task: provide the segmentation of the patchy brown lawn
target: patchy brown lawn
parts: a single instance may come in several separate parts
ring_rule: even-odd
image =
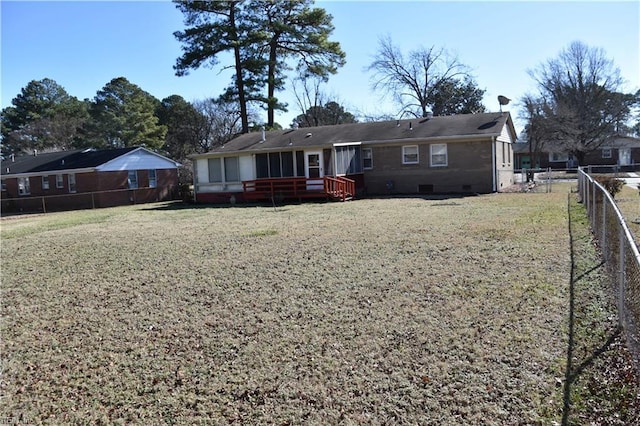
[[[2,222],[2,400],[0,416],[41,423],[131,423],[374,424],[548,424],[562,418],[568,331],[571,259],[566,188],[549,194],[501,194],[439,200],[411,199],[372,199],[344,203],[289,205],[281,207],[165,208],[161,204],[46,215]],[[617,320],[609,315],[600,323],[606,330]],[[604,309],[609,301],[588,300]]]

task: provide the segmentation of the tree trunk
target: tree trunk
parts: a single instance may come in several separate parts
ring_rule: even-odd
[[[276,102],[275,95],[275,75],[277,56],[277,39],[278,35],[275,35],[270,42],[270,47],[268,69],[268,83],[267,106],[267,126],[269,129],[273,129],[275,121],[275,106]]]
[[[236,84],[238,92],[238,100],[240,105],[241,123],[242,133],[249,133],[248,117],[246,101],[246,97],[244,89],[244,84],[241,61],[240,48],[237,42],[234,47],[236,78]],[[231,27],[234,33],[232,36],[236,42],[238,40],[236,29],[235,14],[235,3],[231,3],[229,18]]]

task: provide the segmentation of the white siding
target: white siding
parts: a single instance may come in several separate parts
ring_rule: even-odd
[[[96,168],[99,171],[113,171],[136,170],[161,169],[173,169],[177,167],[177,163],[169,159],[153,153],[144,149],[137,149],[112,160]]]

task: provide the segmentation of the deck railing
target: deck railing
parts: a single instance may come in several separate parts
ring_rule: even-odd
[[[326,198],[338,199],[344,201],[353,197],[355,193],[355,181],[342,177],[334,177],[327,176],[320,178],[308,178],[302,177],[280,178],[271,178],[243,181],[243,193],[245,199],[250,200],[270,199],[274,198],[287,199]]]

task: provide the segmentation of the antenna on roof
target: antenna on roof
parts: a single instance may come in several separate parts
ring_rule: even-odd
[[[502,107],[503,105],[507,105],[510,101],[510,99],[502,95],[500,95],[498,96],[498,100],[500,107],[500,112],[502,112]]]

